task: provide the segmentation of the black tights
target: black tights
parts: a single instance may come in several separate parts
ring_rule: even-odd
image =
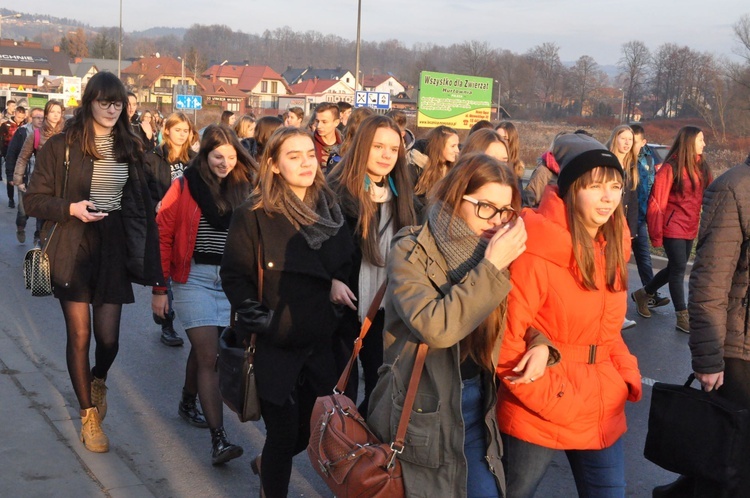
[[[220,395],[218,374],[215,369],[215,365],[218,349],[219,326],[204,326],[192,328],[186,330],[191,346],[186,368],[185,384],[184,389],[191,394],[198,394],[203,412],[210,429],[216,429],[223,426],[223,402]]]
[[[60,300],[60,302],[65,320],[67,333],[66,356],[67,367],[81,410],[92,407],[90,386],[92,373],[98,378],[106,378],[107,374],[117,355],[119,348],[119,330],[122,304],[114,304],[91,305],[87,303]],[[91,336],[91,313],[93,309],[93,331],[96,344],[95,349],[95,365],[93,370],[90,369],[89,353]]]

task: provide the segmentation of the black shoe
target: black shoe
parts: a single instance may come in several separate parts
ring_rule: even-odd
[[[685,476],[679,476],[677,480],[671,483],[653,488],[652,495],[653,498],[690,498],[694,495],[695,479]]]
[[[187,422],[194,427],[203,428],[208,428],[208,425],[201,411],[197,406],[197,396],[189,393],[183,388],[182,394],[182,398],[178,406],[178,414]]]
[[[171,325],[167,327],[163,327],[160,339],[162,343],[166,345],[171,347],[182,346],[184,343],[183,339],[179,337],[173,327]]]
[[[232,444],[228,441],[224,426],[217,429],[210,429],[212,441],[212,464],[214,466],[223,464],[233,459],[237,458],[243,454],[243,448],[240,446]]]
[[[648,307],[653,308],[665,306],[671,302],[669,298],[661,295],[657,291],[654,295],[649,297],[648,302]]]
[[[13,199],[9,199],[8,205],[9,206],[7,207],[12,209],[16,207],[16,205]]]

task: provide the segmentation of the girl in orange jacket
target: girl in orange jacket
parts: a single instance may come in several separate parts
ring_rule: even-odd
[[[527,250],[511,266],[512,289],[508,300],[508,322],[497,371],[502,381],[499,389],[498,420],[504,441],[508,498],[532,497],[556,450],[566,450],[580,496],[625,496],[624,456],[621,438],[626,429],[624,402],[640,400],[641,381],[636,358],[628,351],[620,332],[626,309],[627,271],[626,262],[629,255],[629,235],[622,211],[623,171],[617,158],[597,141],[584,135],[566,134],[556,139],[552,152],[561,168],[557,186],[547,186],[538,210],[524,209],[523,217],[528,233]],[[524,335],[530,326],[542,331],[561,352],[561,362],[530,384],[514,383],[512,369],[526,350]]]

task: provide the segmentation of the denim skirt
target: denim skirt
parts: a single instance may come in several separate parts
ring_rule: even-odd
[[[220,267],[216,265],[197,264],[192,261],[187,282],[183,283],[172,282],[173,302],[173,307],[177,316],[185,329],[206,326],[212,326],[225,327],[229,325],[231,309],[230,304],[222,288],[219,273]]]

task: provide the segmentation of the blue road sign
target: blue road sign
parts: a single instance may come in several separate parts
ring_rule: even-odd
[[[369,107],[377,109],[390,109],[390,93],[385,92],[355,91],[355,107]]]
[[[175,108],[181,110],[198,110],[202,109],[202,96],[192,95],[179,95],[178,93]]]

